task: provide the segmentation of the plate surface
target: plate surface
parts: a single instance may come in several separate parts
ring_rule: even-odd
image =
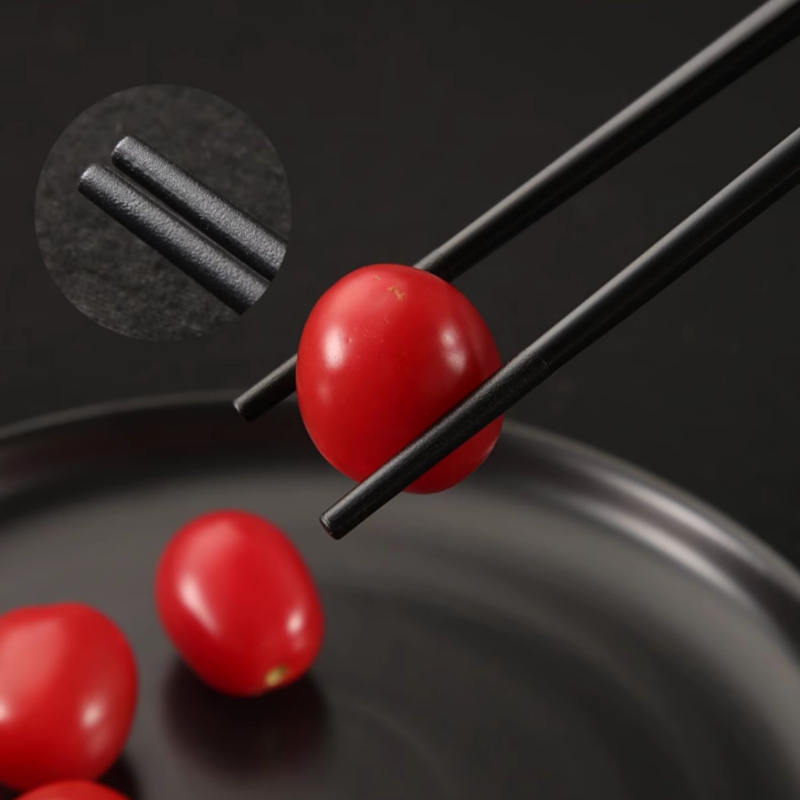
[[[790,568],[732,523],[691,498],[624,464],[560,439],[509,423],[491,460],[464,484],[439,496],[402,496],[340,544],[326,538],[316,517],[350,485],[317,456],[292,405],[286,403],[254,427],[240,423],[225,398],[205,396],[137,403],[55,417],[9,429],[0,438],[0,608],[72,599],[94,604],[117,620],[132,642],[141,666],[141,700],[127,752],[107,779],[135,800],[251,800],[487,800],[722,799],[800,797],[800,582]],[[196,514],[218,507],[238,507],[264,514],[282,526],[300,547],[320,584],[328,620],[327,644],[309,679],[273,696],[247,701],[224,698],[206,689],[179,662],[160,630],[151,599],[157,556],[173,531]]]

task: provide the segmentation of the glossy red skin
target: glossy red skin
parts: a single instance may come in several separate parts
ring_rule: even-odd
[[[98,784],[84,781],[65,781],[44,786],[22,796],[17,800],[127,800],[124,796],[108,788]]]
[[[309,571],[293,544],[277,527],[256,515],[239,511],[217,511],[203,515],[186,525],[173,537],[162,556],[156,577],[156,603],[164,628],[178,651],[199,677],[215,689],[234,696],[255,696],[295,681],[309,669],[320,648],[325,628],[320,600]],[[275,679],[277,672],[286,671],[277,682],[270,684],[268,675]]]
[[[358,269],[341,279],[323,295],[312,311],[303,330],[297,360],[297,395],[302,418],[315,445],[330,464],[354,480],[362,481],[414,439],[501,366],[499,354],[490,331],[475,308],[463,294],[434,275],[400,265],[380,264]],[[427,493],[446,490],[464,479],[488,457],[500,434],[502,417],[489,425],[408,487],[410,492]]]
[[[47,783],[68,779],[94,779],[104,773],[119,756],[129,732],[134,713],[137,693],[137,673],[133,654],[123,634],[112,621],[94,609],[77,602],[17,609],[0,617],[0,783],[18,790],[28,790]]]

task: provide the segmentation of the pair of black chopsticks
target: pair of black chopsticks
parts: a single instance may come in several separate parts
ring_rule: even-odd
[[[129,135],[118,142],[111,155],[112,162],[119,171],[94,163],[82,175],[78,183],[79,191],[117,221],[170,261],[235,312],[242,314],[260,298],[279,269],[287,248],[283,240],[138,138]]]
[[[575,356],[710,253],[800,181],[800,129],[778,145],[486,381],[434,425],[322,515],[321,523],[334,538],[341,538]],[[800,0],[771,0],[748,17],[416,265],[450,281],[582,189],[800,33]],[[295,356],[234,401],[244,419],[254,419],[294,391]]]

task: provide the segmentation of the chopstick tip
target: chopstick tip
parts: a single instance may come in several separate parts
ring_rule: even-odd
[[[114,162],[132,148],[141,143],[141,140],[137,137],[130,134],[126,135],[117,142],[112,151],[111,156],[112,162]]]
[[[106,169],[102,164],[94,163],[85,169],[81,174],[78,180],[77,185],[78,189],[81,193],[86,194],[87,190],[97,183],[98,180]]]
[[[319,518],[320,523],[325,531],[333,540],[338,541],[342,539],[347,533],[347,531],[337,530],[334,522],[329,515],[329,511],[325,511]]]
[[[232,404],[236,412],[237,412],[241,419],[247,422],[251,422],[258,415],[252,414],[248,402],[248,398],[246,393],[235,398]]]

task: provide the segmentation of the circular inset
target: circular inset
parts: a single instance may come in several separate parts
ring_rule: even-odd
[[[94,321],[125,336],[156,341],[179,340],[203,335],[241,315],[264,294],[283,262],[291,226],[290,192],[283,166],[271,142],[247,115],[219,97],[185,86],[153,85],[129,89],[107,97],[81,114],[59,137],[41,171],[36,197],[35,222],[40,251],[51,276],[70,302]]]

